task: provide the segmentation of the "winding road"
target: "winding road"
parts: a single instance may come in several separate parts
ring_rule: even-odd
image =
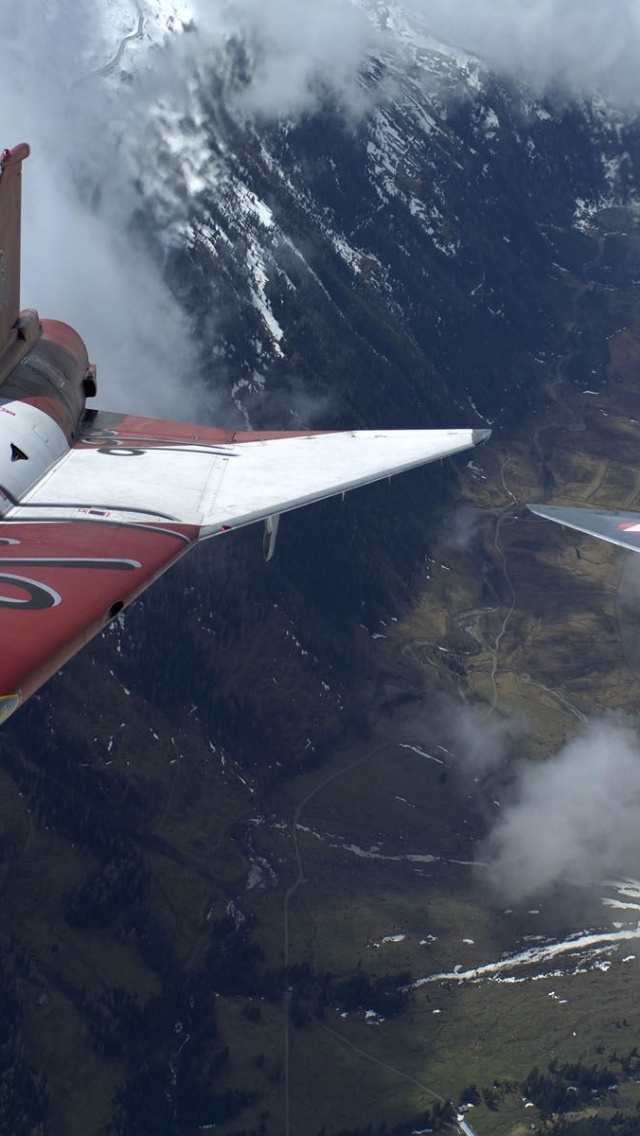
[[[128,44],[133,41],[142,38],[144,31],[144,26],[145,20],[144,11],[140,0],[135,0],[135,6],[137,14],[137,23],[135,29],[121,38],[114,55],[108,62],[101,67],[92,70],[78,79],[74,84],[74,86],[84,82],[95,76],[106,76],[116,69],[120,62]]]

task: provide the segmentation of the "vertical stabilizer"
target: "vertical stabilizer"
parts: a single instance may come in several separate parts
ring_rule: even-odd
[[[40,330],[37,313],[32,311],[20,312],[21,210],[21,181],[23,160],[29,156],[30,150],[26,143],[20,143],[11,150],[5,149],[0,155],[0,384],[5,379],[38,338]]]
[[[18,320],[20,301],[21,197],[21,172],[22,162],[30,153],[27,143],[22,143],[10,150],[5,149],[0,156],[0,354],[4,351],[11,337],[11,331]]]

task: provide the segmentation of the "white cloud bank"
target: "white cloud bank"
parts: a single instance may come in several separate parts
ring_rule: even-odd
[[[212,0],[194,0],[195,19],[211,48],[235,37],[246,44],[250,66],[250,79],[241,101],[248,111],[269,116],[300,113],[317,107],[319,93],[331,87],[352,111],[362,110],[366,105],[359,79],[359,72],[369,55],[383,43],[374,21],[353,0],[276,0],[267,4],[262,0],[239,0],[229,3]]]
[[[514,801],[504,807],[480,857],[488,863],[489,878],[507,899],[525,899],[559,884],[596,885],[612,873],[637,873],[640,861],[640,739],[630,724],[607,718],[589,723],[582,733],[568,741],[555,756],[542,763],[524,765],[519,772]]]
[[[164,283],[158,267],[127,226],[134,211],[144,205],[135,189],[124,145],[119,153],[119,139],[130,139],[132,150],[145,133],[151,107],[145,80],[115,86],[94,72],[114,56],[123,37],[137,27],[136,6],[111,7],[82,0],[37,0],[25,6],[4,5],[0,18],[0,36],[4,49],[0,73],[1,147],[28,140],[33,150],[23,169],[23,263],[21,304],[36,307],[44,318],[60,318],[72,324],[85,339],[91,357],[98,365],[100,404],[106,408],[189,418],[198,408],[198,398],[190,381],[196,363],[188,319]]]
[[[472,789],[475,806],[486,806],[489,832],[477,850],[477,860],[482,866],[482,876],[506,902],[517,902],[544,895],[560,885],[599,886],[611,875],[640,876],[640,738],[637,725],[616,714],[585,721],[579,733],[565,742],[558,752],[542,762],[521,760],[521,741],[528,731],[526,721],[484,713],[482,708],[445,698],[436,711],[437,734],[446,738],[448,761],[458,772],[466,790]],[[501,801],[496,816],[496,797]]]
[[[164,180],[163,194],[176,229],[187,228],[189,205],[185,139],[181,137],[181,124],[203,115],[196,92],[208,70],[222,75],[229,62],[228,44],[242,42],[251,82],[234,86],[238,113],[273,115],[313,109],[327,84],[337,86],[352,109],[360,102],[359,68],[376,35],[370,21],[348,0],[279,0],[272,4],[243,0],[237,4],[203,0],[56,0],[35,0],[24,7],[5,5],[0,16],[0,37],[5,48],[0,73],[1,147],[28,140],[33,152],[24,169],[22,304],[37,307],[43,317],[63,319],[79,329],[98,368],[101,406],[190,419],[211,415],[193,381],[197,360],[189,316],[173,298],[160,269],[128,225],[134,213],[145,210],[144,191]],[[171,124],[175,136],[158,153],[158,115]],[[192,18],[198,32],[184,31]]]
[[[590,94],[602,92],[621,103],[640,102],[640,3],[636,0],[411,0],[415,11],[428,21],[434,33],[479,55],[490,64],[514,73],[539,87],[559,84],[578,93]]]
[[[394,32],[399,29],[408,40],[412,24],[420,41],[427,35],[447,45],[476,54],[490,66],[508,71],[539,89],[550,86],[589,96],[600,92],[621,104],[640,102],[640,0],[384,0],[272,0],[268,5],[261,0],[193,0],[196,19],[212,42],[238,35],[252,46],[253,71],[246,104],[269,115],[312,107],[318,80],[331,86],[347,104],[364,105],[356,74],[371,53],[395,51]]]

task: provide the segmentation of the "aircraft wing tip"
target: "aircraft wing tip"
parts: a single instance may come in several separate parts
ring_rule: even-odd
[[[7,719],[19,706],[21,702],[20,694],[16,693],[14,694],[0,696],[0,724],[4,723]]]
[[[561,505],[553,505],[534,503],[527,503],[526,507],[529,511],[543,519],[575,527],[578,521],[588,522],[590,517],[600,515],[600,511],[592,508],[586,508],[581,506]]]
[[[537,503],[526,503],[526,508],[532,513],[545,519],[553,519],[555,514],[561,511],[559,507],[548,506]]]
[[[474,429],[472,432],[472,440],[474,445],[480,444],[489,439],[492,432],[490,428],[484,428],[482,429]]]

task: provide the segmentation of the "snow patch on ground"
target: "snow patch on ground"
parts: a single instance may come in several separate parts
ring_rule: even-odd
[[[477,984],[487,980],[512,984],[586,973],[597,969],[606,974],[612,966],[611,956],[625,943],[640,940],[640,881],[629,878],[609,883],[620,896],[626,897],[626,901],[609,896],[603,896],[602,905],[634,911],[637,919],[627,925],[617,923],[608,931],[580,931],[561,941],[550,940],[503,957],[496,961],[463,970],[459,963],[450,971],[427,975],[413,983],[414,988],[440,981],[456,981]],[[567,958],[564,968],[520,975],[519,971],[561,960]],[[631,962],[636,955],[626,955],[620,962]],[[540,914],[537,909],[529,914]]]
[[[408,749],[423,757],[442,765],[445,764],[443,760],[429,753],[417,746],[407,743],[398,743],[400,748]]]
[[[346,843],[344,844],[332,844],[331,847],[339,848],[344,851],[350,852],[359,858],[391,862],[430,863],[437,862],[439,858],[429,854],[414,854],[392,855],[381,853],[374,847],[367,850],[360,847],[354,843]]]

